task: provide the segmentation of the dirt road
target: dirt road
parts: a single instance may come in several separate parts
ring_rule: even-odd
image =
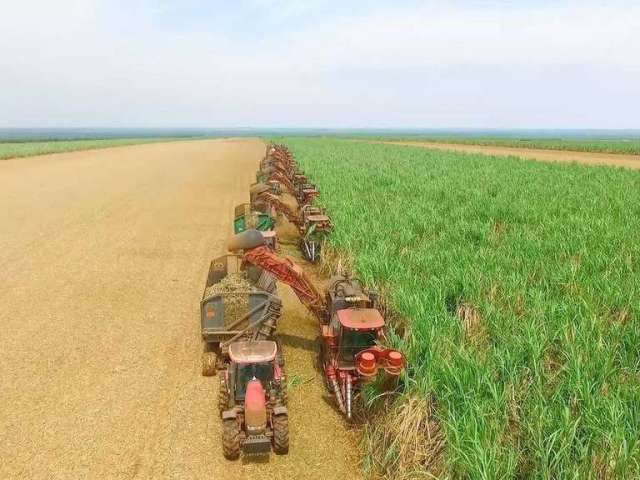
[[[259,140],[210,140],[146,145],[0,161],[0,394],[0,478],[59,479],[103,478],[158,478],[191,479],[294,478],[350,479],[359,477],[352,457],[353,439],[329,404],[321,401],[322,387],[313,367],[315,326],[288,289],[283,289],[286,314],[282,322],[289,375],[299,384],[290,390],[291,454],[261,463],[224,461],[220,446],[220,423],[215,410],[217,379],[201,377],[198,305],[210,259],[222,253],[230,231],[233,206],[245,199],[264,146]]]
[[[406,146],[413,146],[441,150],[446,150],[470,153],[478,153],[495,156],[511,156],[547,162],[573,162],[591,165],[599,165],[618,166],[633,169],[640,169],[640,155],[614,154],[587,152],[578,152],[570,151],[491,146],[428,142],[410,141],[376,141],[370,143],[381,143]]]

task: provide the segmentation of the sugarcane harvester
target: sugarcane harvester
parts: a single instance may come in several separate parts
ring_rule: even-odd
[[[405,367],[405,357],[400,351],[383,347],[385,322],[376,305],[377,295],[364,289],[359,281],[342,276],[333,278],[324,294],[320,293],[302,269],[289,258],[282,257],[266,246],[260,232],[249,230],[232,238],[228,246],[230,251],[241,251],[244,264],[259,267],[290,286],[299,299],[318,320],[320,328],[320,359],[328,390],[335,399],[338,409],[350,419],[353,414],[354,397],[359,394],[365,384],[381,377],[381,385],[393,387]]]
[[[276,158],[267,157],[261,161],[260,167],[256,175],[256,181],[259,183],[269,183],[278,185],[280,189],[284,187],[290,193],[295,196],[300,205],[310,204],[319,194],[318,190],[313,184],[309,183],[307,177],[302,172],[298,171],[292,160],[288,161],[284,161]]]
[[[319,194],[315,186],[309,183],[307,178],[303,172],[299,171],[291,153],[285,146],[279,145],[269,145],[267,148],[267,154],[260,163],[260,167],[256,175],[256,179],[258,183],[270,183],[283,185],[290,193],[296,197],[300,205],[308,204],[312,203],[315,197]]]
[[[304,258],[313,263],[319,261],[322,242],[333,229],[332,221],[319,206],[305,205],[299,209],[295,209],[284,202],[276,195],[272,193],[272,188],[265,184],[256,184],[251,187],[250,196],[252,209],[267,212],[274,218],[279,212],[290,222],[296,226],[300,235],[299,248]],[[235,233],[240,233],[237,229]]]
[[[267,146],[265,156],[260,163],[260,167],[269,166],[275,163],[279,164],[286,168],[286,171],[293,171],[297,166],[293,157],[293,155],[286,146],[272,144]]]

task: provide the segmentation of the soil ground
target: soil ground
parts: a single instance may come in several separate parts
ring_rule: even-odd
[[[514,156],[522,158],[548,162],[573,162],[591,165],[599,165],[618,166],[633,169],[640,169],[640,155],[613,154],[590,152],[580,152],[561,150],[533,149],[525,148],[471,145],[448,143],[425,142],[413,141],[374,141],[373,143],[381,143],[405,146],[413,146],[441,150],[445,150],[470,153],[477,153],[495,156]]]
[[[280,327],[285,346],[288,376],[295,385],[290,388],[291,452],[286,456],[271,455],[267,460],[226,461],[221,454],[221,424],[216,411],[217,377],[202,378],[200,361],[199,304],[210,260],[225,252],[224,243],[230,234],[233,206],[248,199],[248,188],[265,147],[261,141],[248,139],[173,142],[0,161],[0,325],[0,380],[0,478],[58,479],[103,478],[245,479],[256,478],[359,479],[353,436],[329,402],[323,401],[322,381],[314,368],[316,325],[288,288],[280,287],[285,311]]]

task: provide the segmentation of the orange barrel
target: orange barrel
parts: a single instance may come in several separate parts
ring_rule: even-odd
[[[359,358],[357,369],[359,374],[363,376],[368,377],[375,376],[377,373],[377,367],[375,355],[371,352],[363,352]]]

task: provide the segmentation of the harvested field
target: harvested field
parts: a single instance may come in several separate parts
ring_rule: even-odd
[[[371,143],[381,143],[395,145],[427,148],[428,149],[481,154],[493,156],[510,156],[547,162],[579,163],[589,165],[597,165],[616,166],[634,169],[640,169],[640,155],[636,154],[613,153],[597,152],[526,148],[521,148],[506,146],[482,145],[470,145],[459,143],[447,143],[408,141],[374,141]]]
[[[215,479],[274,478],[350,479],[359,477],[352,436],[330,405],[322,400],[323,386],[314,368],[316,325],[286,287],[279,290],[284,292],[284,314],[280,323],[290,384],[291,450],[289,456],[271,456],[267,463],[225,461],[220,446],[220,424],[215,407],[218,379],[201,377],[199,303],[210,260],[225,252],[225,243],[232,230],[233,207],[244,200],[265,145],[259,140],[172,142],[0,161],[0,281],[1,329],[0,374],[3,384],[0,394],[0,478],[50,479],[55,478],[138,478]]]

